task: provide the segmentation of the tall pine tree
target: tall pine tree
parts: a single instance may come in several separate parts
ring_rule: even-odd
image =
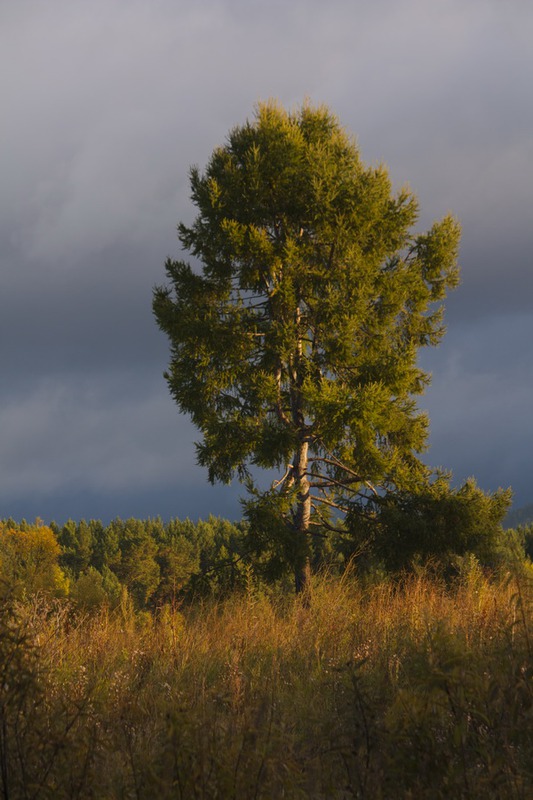
[[[250,466],[280,470],[269,491],[255,492],[245,508],[258,537],[276,534],[293,567],[297,590],[305,585],[312,532],[335,528],[343,514],[364,513],[370,496],[407,488],[427,479],[428,472],[417,456],[426,446],[428,418],[417,410],[415,397],[423,392],[430,378],[417,365],[418,349],[439,342],[443,332],[441,304],[447,289],[458,284],[457,254],[461,229],[449,215],[422,234],[411,233],[418,216],[418,201],[406,187],[394,194],[386,167],[363,165],[356,144],[329,109],[306,104],[292,114],[271,101],[258,106],[254,119],[231,131],[225,144],[214,151],[205,170],[191,169],[192,200],[199,212],[192,226],[178,225],[180,244],[201,264],[201,273],[184,261],[167,260],[168,286],[155,288],[153,306],[158,324],[171,340],[171,362],[166,378],[179,410],[189,414],[203,436],[197,447],[199,464],[207,467],[210,482],[230,480],[235,473],[251,487]]]

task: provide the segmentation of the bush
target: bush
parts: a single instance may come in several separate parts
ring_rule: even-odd
[[[367,543],[367,560],[370,553],[372,563],[382,563],[387,570],[397,571],[411,568],[414,563],[433,561],[444,569],[452,567],[456,558],[472,552],[482,565],[495,568],[510,558],[513,550],[510,536],[503,529],[501,524],[511,500],[511,490],[501,490],[486,495],[471,478],[459,489],[450,488],[448,476],[440,475],[435,481],[413,490],[390,493],[374,501],[366,519],[352,517],[347,521],[354,535],[354,548]]]

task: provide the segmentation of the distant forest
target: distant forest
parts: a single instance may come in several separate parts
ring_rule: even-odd
[[[113,608],[128,601],[137,610],[153,610],[177,602],[191,602],[206,596],[222,598],[236,591],[247,591],[251,585],[275,585],[291,590],[290,556],[284,560],[277,541],[259,543],[248,522],[235,523],[211,516],[206,521],[147,519],[116,519],[106,526],[99,520],[68,521],[65,525],[17,522],[11,519],[0,522],[0,586],[14,598],[23,598],[42,593],[69,600],[76,606],[89,610],[105,606]],[[529,564],[533,554],[533,525],[504,530],[498,525],[489,537],[486,526],[480,531],[475,519],[471,534],[463,520],[461,538],[448,537],[439,551],[438,521],[436,517],[432,522],[432,537],[423,528],[413,539],[412,524],[403,533],[400,526],[389,551],[379,546],[379,539],[361,549],[355,549],[353,539],[341,536],[316,537],[313,544],[313,572],[326,570],[331,574],[342,574],[348,565],[355,566],[356,573],[363,581],[415,570],[427,563],[447,580],[475,563],[493,575],[515,563]],[[430,548],[421,551],[419,533]]]

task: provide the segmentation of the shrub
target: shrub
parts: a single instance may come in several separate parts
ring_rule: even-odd
[[[369,519],[352,518],[348,521],[354,534],[354,547],[360,546],[366,539],[370,543],[369,548],[373,561],[382,563],[387,570],[395,571],[410,568],[414,563],[432,560],[445,568],[451,567],[455,559],[469,553],[473,553],[483,566],[498,567],[505,559],[509,537],[504,531],[501,524],[511,499],[511,490],[501,490],[486,495],[471,478],[458,489],[450,488],[448,476],[440,475],[435,481],[413,490],[391,493],[377,499],[369,507]]]

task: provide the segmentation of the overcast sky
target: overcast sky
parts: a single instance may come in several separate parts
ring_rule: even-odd
[[[1,166],[0,203],[0,517],[55,519],[170,516],[206,517],[210,512],[238,519],[240,486],[210,488],[194,457],[195,430],[173,405],[162,375],[168,360],[168,342],[155,326],[151,311],[152,285],[163,282],[165,257],[179,257],[176,223],[193,219],[187,176],[190,164],[204,165],[231,128],[252,116],[255,101],[272,97],[293,108],[305,99],[329,105],[358,140],[364,162],[386,162],[396,187],[408,182],[421,201],[421,229],[450,210],[462,221],[462,284],[447,301],[448,334],[439,348],[423,355],[423,365],[433,372],[433,385],[421,402],[431,416],[431,446],[426,461],[452,470],[457,483],[474,474],[484,490],[513,486],[516,507],[533,501],[533,354],[533,4],[528,0],[141,0],[21,0],[0,3]]]

